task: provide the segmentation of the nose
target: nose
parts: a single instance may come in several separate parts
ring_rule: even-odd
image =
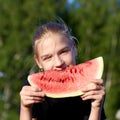
[[[57,68],[62,68],[64,63],[64,62],[60,56],[58,55],[57,54],[54,58],[54,66]]]

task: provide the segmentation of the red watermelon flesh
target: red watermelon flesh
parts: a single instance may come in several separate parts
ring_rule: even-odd
[[[54,98],[56,98],[71,97],[80,95],[84,94],[81,90],[82,88],[90,82],[90,80],[95,79],[100,79],[102,77],[103,71],[103,59],[102,57],[99,57],[92,59],[83,63],[73,66],[68,67],[64,70],[60,71],[54,70],[50,70],[43,72],[35,73],[28,76],[28,80],[31,85],[39,87],[45,92],[46,96]]]

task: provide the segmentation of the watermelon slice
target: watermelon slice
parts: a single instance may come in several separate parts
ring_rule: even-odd
[[[45,92],[46,96],[54,98],[72,97],[75,96],[81,95],[84,93],[81,90],[82,88],[90,82],[90,80],[95,79],[100,79],[102,77],[103,71],[103,59],[100,55],[100,57],[95,58],[87,61],[83,63],[79,64],[75,66],[71,66],[65,69],[66,70],[59,71],[55,70],[51,70],[43,72],[35,73],[28,76],[28,80],[30,84],[30,85],[39,87]]]

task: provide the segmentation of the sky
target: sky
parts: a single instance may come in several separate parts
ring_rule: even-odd
[[[71,4],[75,1],[73,0],[68,0],[68,3]]]

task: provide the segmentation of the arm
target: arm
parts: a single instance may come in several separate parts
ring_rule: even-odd
[[[101,110],[103,106],[103,100],[105,93],[105,89],[103,85],[103,80],[92,80],[90,84],[83,89],[84,92],[87,92],[82,96],[80,97],[84,100],[88,100],[91,99],[91,110],[89,118],[89,120],[100,120],[101,118]]]
[[[90,116],[89,115],[89,120],[101,120],[101,108],[99,107],[93,108],[92,106]]]
[[[34,103],[38,103],[43,101],[44,99],[44,93],[40,90],[42,89],[32,87],[30,86],[24,86],[20,92],[21,103],[20,110],[20,120],[35,120],[37,119],[32,119],[32,106]]]
[[[20,115],[20,120],[32,120],[32,116],[30,115],[32,115],[31,110],[31,108],[22,107],[24,106],[22,105],[21,104]]]

